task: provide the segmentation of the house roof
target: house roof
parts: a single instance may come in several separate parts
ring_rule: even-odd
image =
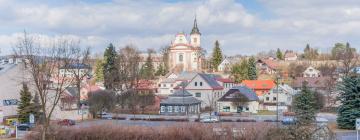
[[[72,64],[66,65],[60,68],[61,69],[91,69],[91,67],[90,66],[85,64],[78,63],[76,64]]]
[[[70,96],[72,96],[76,97],[78,94],[78,90],[77,89],[79,88],[75,87],[66,87],[65,90]]]
[[[208,74],[199,73],[198,75],[204,79],[208,84],[211,88],[216,89],[223,89],[223,87],[217,82],[215,78]]]
[[[224,83],[233,83],[235,82],[231,79],[227,78],[216,78],[216,80]]]
[[[254,90],[268,90],[272,89],[275,85],[274,81],[272,80],[245,80],[241,82],[243,83],[242,84]]]
[[[307,82],[307,87],[312,88],[326,88],[327,86],[327,81],[331,80],[331,77],[325,76],[323,77],[296,77],[294,81],[293,79],[293,87],[296,88],[300,88],[302,87],[304,82]]]
[[[169,95],[168,98],[161,101],[160,104],[168,104],[175,105],[192,104],[199,104],[202,102],[191,95],[193,94],[191,94],[186,90],[176,90],[174,94]]]
[[[273,69],[277,69],[278,67],[278,63],[276,61],[267,59],[261,59],[259,60],[258,61],[258,62],[266,64],[269,68]]]
[[[187,80],[191,80],[199,73],[193,72],[189,72],[183,71],[185,72],[181,72],[178,77],[177,80],[180,81]]]
[[[244,98],[245,96],[248,101],[258,101],[259,99],[255,92],[248,87],[246,86],[238,86],[231,88],[229,91],[224,94],[225,95],[221,97],[218,101],[236,101],[236,98],[238,98],[234,95],[238,94],[242,95]]]

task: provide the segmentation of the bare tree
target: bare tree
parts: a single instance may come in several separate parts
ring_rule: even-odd
[[[84,49],[84,51],[79,45],[79,43],[75,42],[73,42],[71,47],[70,50],[73,55],[73,58],[69,59],[71,60],[69,65],[66,68],[65,66],[66,70],[67,70],[72,73],[73,83],[72,83],[77,89],[77,105],[79,110],[81,106],[80,100],[81,101],[80,91],[83,86],[82,83],[85,77],[90,76],[91,71],[90,62],[90,49],[89,47]]]
[[[126,90],[133,89],[135,88],[139,80],[139,64],[140,60],[139,51],[133,46],[131,46],[129,45],[124,48],[120,48],[119,53],[116,65],[119,71],[119,77],[120,81],[117,85],[117,87],[118,91],[122,92]]]
[[[71,42],[67,39],[63,38],[51,41],[50,45],[42,43],[39,39],[24,32],[23,36],[18,39],[15,49],[15,55],[22,56],[25,63],[25,67],[24,71],[27,71],[29,75],[29,83],[34,89],[36,93],[38,93],[40,101],[40,107],[44,115],[43,118],[41,138],[44,140],[49,139],[50,129],[50,121],[53,113],[59,102],[63,92],[65,91],[65,88],[69,86],[72,81],[65,76],[61,76],[60,73],[59,68],[65,65],[69,65],[70,59],[73,55],[70,50],[71,46]]]
[[[101,113],[104,111],[112,111],[112,110],[115,106],[116,100],[115,95],[113,91],[99,90],[94,92],[90,94],[89,95],[89,101],[88,99],[89,105],[89,110],[95,119],[97,113],[103,114]],[[100,117],[102,117],[101,115]]]

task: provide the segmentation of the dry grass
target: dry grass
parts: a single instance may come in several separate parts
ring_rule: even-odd
[[[88,127],[64,127],[54,128],[52,137],[53,136],[54,140],[215,140],[219,139],[252,140],[259,140],[264,139],[267,132],[273,126],[266,123],[256,123],[244,125],[240,127],[233,125],[221,125],[221,127],[210,124],[202,124],[197,123],[193,124],[186,124],[174,126],[152,127],[130,126],[123,126],[108,124],[99,125]],[[221,128],[227,135],[215,135],[213,128]],[[35,134],[27,135],[26,139],[31,140],[39,140],[39,136]],[[234,137],[233,128],[237,128],[242,131],[236,134],[239,136]]]

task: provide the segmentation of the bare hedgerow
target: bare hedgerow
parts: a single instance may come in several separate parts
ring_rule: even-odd
[[[60,127],[54,128],[54,132],[52,137],[55,140],[131,140],[190,140],[211,140],[224,139],[247,140],[260,140],[265,138],[266,133],[268,129],[272,128],[272,125],[269,125],[269,123],[237,123],[233,125],[227,124],[210,124],[188,123],[181,123],[170,126],[147,127],[143,126],[125,126],[115,125],[112,123],[106,123],[108,124],[97,125],[85,127]],[[36,133],[31,133],[33,134],[27,135],[26,139],[31,140],[39,140],[40,136]],[[226,135],[216,135],[213,128],[220,128],[225,131]],[[241,131],[242,135],[233,135],[233,129],[236,128],[246,131]]]

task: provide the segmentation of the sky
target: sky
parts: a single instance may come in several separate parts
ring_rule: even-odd
[[[0,0],[0,43],[1,55],[11,54],[17,40],[24,30],[30,34],[46,40],[65,37],[80,40],[82,46],[89,46],[94,53],[102,53],[108,44],[112,43],[119,48],[129,44],[133,45],[142,50],[150,48],[157,49],[169,45],[177,33],[182,32],[189,34],[193,25],[193,20],[197,16],[198,26],[202,35],[201,45],[210,54],[216,40],[219,40],[223,53],[228,56],[237,54],[250,55],[279,48],[283,50],[292,50],[301,52],[307,44],[318,49],[322,52],[329,52],[336,42],[349,43],[360,51],[360,0],[354,0],[235,0],[64,0],[60,1],[56,0]]]

